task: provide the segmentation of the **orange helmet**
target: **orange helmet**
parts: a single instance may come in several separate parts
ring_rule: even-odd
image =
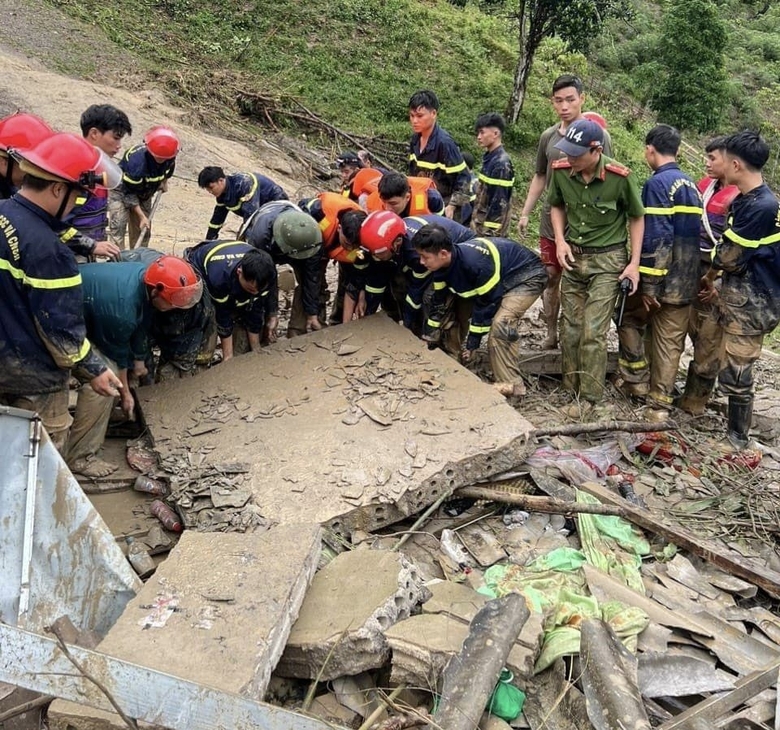
[[[582,116],[586,119],[596,122],[602,129],[607,129],[607,123],[604,117],[596,112],[588,111],[589,112],[584,112]]]
[[[68,182],[87,189],[116,187],[122,179],[121,169],[113,161],[81,137],[70,133],[53,133],[28,150],[14,150],[13,154],[21,170],[38,178],[60,182]]]
[[[144,274],[144,283],[154,288],[159,298],[179,309],[188,309],[194,306],[201,299],[203,288],[203,283],[191,265],[184,260],[174,256],[166,255],[153,262],[146,270]]]
[[[168,160],[173,158],[178,154],[180,145],[178,137],[171,128],[163,125],[158,125],[149,129],[144,136],[144,141],[149,152],[155,157],[164,160]]]
[[[378,211],[369,214],[361,226],[360,231],[361,248],[372,254],[378,254],[392,249],[392,245],[395,239],[406,234],[406,227],[403,219],[392,211]]]
[[[0,120],[0,155],[7,156],[10,148],[22,151],[32,148],[45,139],[53,135],[54,131],[44,120],[37,116],[25,113],[16,113]]]

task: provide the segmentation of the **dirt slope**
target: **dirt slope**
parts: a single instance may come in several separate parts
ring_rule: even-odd
[[[292,198],[306,184],[302,168],[267,140],[256,137],[251,146],[203,132],[187,123],[195,115],[167,103],[162,93],[146,81],[139,63],[123,51],[117,52],[90,37],[90,31],[45,5],[12,5],[6,0],[0,0],[0,17],[6,31],[4,42],[12,41],[14,48],[0,44],[0,116],[20,109],[38,114],[58,130],[79,132],[78,123],[81,112],[92,103],[111,103],[124,110],[130,118],[134,133],[127,145],[138,142],[147,128],[156,123],[170,124],[179,134],[182,142],[175,178],[160,204],[153,224],[154,246],[163,250],[177,252],[201,239],[205,234],[214,199],[196,185],[197,172],[207,164],[221,165],[228,171],[256,171],[268,175],[281,184]],[[78,67],[82,64],[89,77],[100,76],[115,83],[100,83],[93,80],[82,80],[50,71],[46,67]],[[98,46],[105,50],[99,73],[94,71],[94,50]],[[227,229],[237,227],[239,219],[233,215],[228,221]],[[244,137],[251,139],[256,136],[247,128],[242,130]]]

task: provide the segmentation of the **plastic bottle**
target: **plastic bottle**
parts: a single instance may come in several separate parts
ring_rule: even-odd
[[[144,475],[139,475],[135,481],[133,487],[135,491],[147,493],[163,497],[168,496],[169,490],[165,484],[157,480],[148,477]]]
[[[161,500],[154,500],[150,507],[150,511],[153,516],[157,517],[165,528],[174,532],[181,532],[183,528],[181,521],[174,511]]]
[[[133,536],[126,537],[127,549],[127,558],[140,578],[145,578],[152,574],[156,568],[156,564],[142,544],[134,540]]]

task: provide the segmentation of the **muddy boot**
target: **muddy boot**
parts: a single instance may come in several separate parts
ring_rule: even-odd
[[[703,378],[694,371],[693,364],[690,362],[687,375],[684,393],[677,406],[682,410],[692,415],[703,415],[715,384],[715,378]]]
[[[752,395],[730,395],[728,401],[728,416],[727,437],[723,444],[726,450],[730,445],[733,451],[742,451],[749,445],[749,433],[752,421],[753,405],[754,399]]]

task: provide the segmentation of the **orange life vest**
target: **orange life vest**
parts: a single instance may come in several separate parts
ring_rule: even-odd
[[[318,224],[322,232],[324,249],[329,258],[345,263],[353,263],[358,252],[348,252],[340,244],[338,234],[339,221],[338,216],[342,211],[351,210],[362,211],[361,207],[355,202],[337,193],[331,192],[324,192],[316,195],[320,202],[324,217]]]
[[[378,182],[382,175],[380,171],[374,168],[363,168],[358,170],[346,187],[342,190],[342,196],[350,198],[351,200],[358,201],[361,195],[369,195],[377,190]]]
[[[436,189],[435,181],[431,178],[423,177],[407,177],[410,187],[411,196],[407,216],[424,215],[433,213],[428,206],[428,197],[427,192],[431,189]],[[379,195],[378,191],[374,191],[368,197],[366,203],[366,209],[369,213],[386,209]]]

